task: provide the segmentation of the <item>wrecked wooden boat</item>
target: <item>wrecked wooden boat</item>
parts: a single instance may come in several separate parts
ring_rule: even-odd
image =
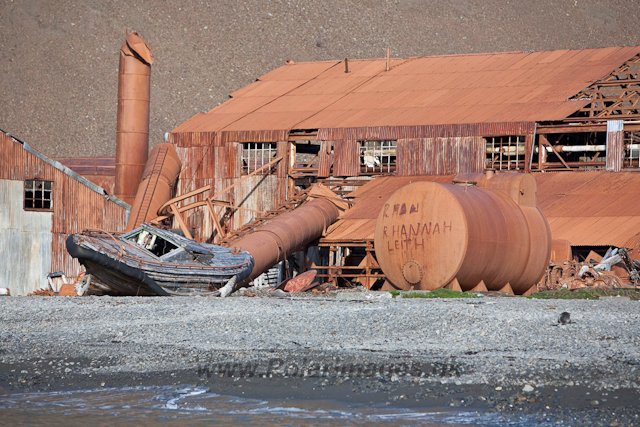
[[[239,282],[248,277],[252,270],[254,263],[252,256],[247,252],[194,241],[178,234],[143,223],[140,227],[123,234],[114,234],[99,230],[88,230],[80,234],[70,235],[66,241],[67,251],[81,263],[92,277],[90,290],[95,294],[104,294],[118,296],[158,296],[203,294],[216,295],[218,289],[231,280]]]

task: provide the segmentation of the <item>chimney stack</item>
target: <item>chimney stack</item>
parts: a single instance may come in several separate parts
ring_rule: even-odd
[[[150,80],[150,67],[153,63],[153,57],[150,49],[136,31],[130,33],[126,32],[126,39],[120,50],[117,121],[115,195],[122,200],[129,204],[133,204],[145,167],[148,158],[149,138]]]

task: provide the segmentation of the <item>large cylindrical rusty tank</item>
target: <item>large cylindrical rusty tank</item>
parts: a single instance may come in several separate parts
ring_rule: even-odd
[[[132,204],[148,158],[149,114],[150,104],[150,68],[153,62],[151,51],[136,31],[126,34],[126,39],[120,50],[117,121],[115,195],[127,203]]]
[[[264,225],[256,227],[254,231],[234,242],[230,246],[250,253],[254,260],[254,267],[250,276],[243,282],[236,285],[240,286],[252,280],[276,264],[322,235],[322,233],[339,217],[339,210],[335,203],[328,199],[318,198],[305,203],[293,211],[280,215]]]
[[[483,281],[488,290],[500,290],[508,283],[516,294],[522,294],[531,288],[543,275],[549,260],[551,245],[551,236],[546,218],[536,206],[535,195],[535,180],[526,174],[504,174],[491,177],[480,175],[459,175],[455,180],[459,185],[418,182],[400,188],[388,199],[379,215],[375,232],[375,247],[377,259],[388,280],[399,288],[432,290],[446,286],[455,279],[463,290],[470,290]]]
[[[157,217],[157,212],[159,208],[173,197],[173,190],[182,165],[175,148],[171,143],[162,143],[155,146],[151,152],[148,160],[131,209],[126,229],[127,233],[137,227],[142,223]]]

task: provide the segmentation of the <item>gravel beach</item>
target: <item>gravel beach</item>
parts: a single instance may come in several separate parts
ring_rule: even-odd
[[[596,300],[532,300],[524,298],[400,299],[383,292],[343,291],[332,297],[285,298],[253,297],[212,298],[0,297],[0,394],[33,391],[141,385],[204,384],[226,395],[263,396],[391,402],[409,405],[468,406],[514,414],[529,414],[546,421],[561,421],[570,425],[640,425],[637,407],[640,403],[640,314],[640,302],[618,297]],[[557,318],[565,311],[571,314],[570,324],[558,325]]]

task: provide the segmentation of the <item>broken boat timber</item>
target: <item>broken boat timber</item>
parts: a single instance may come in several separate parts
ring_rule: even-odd
[[[249,276],[254,263],[252,256],[248,252],[234,250],[210,244],[196,242],[169,231],[163,230],[144,223],[140,227],[124,234],[114,234],[99,230],[86,230],[81,234],[70,235],[66,242],[68,252],[81,263],[92,277],[90,291],[95,294],[105,294],[117,296],[158,296],[203,294],[216,295],[217,290],[234,277],[237,282]]]

